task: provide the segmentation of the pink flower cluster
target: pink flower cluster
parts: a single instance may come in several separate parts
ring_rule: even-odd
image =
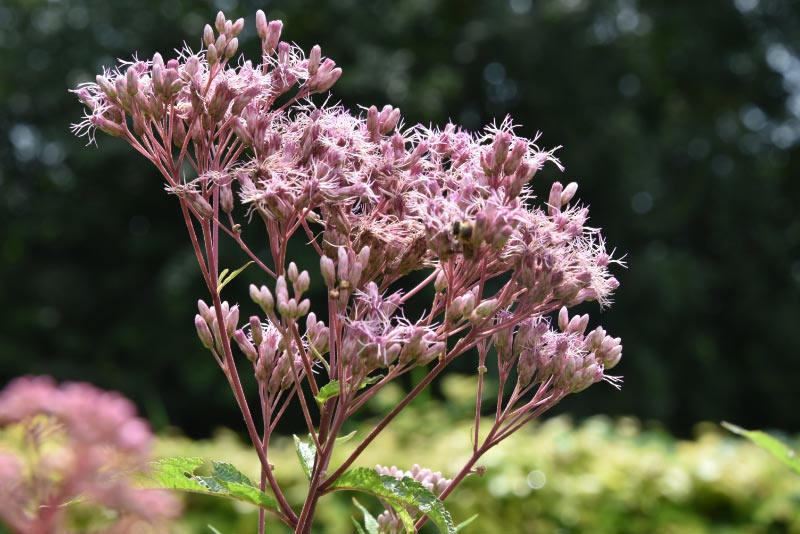
[[[601,380],[619,382],[605,373],[621,359],[621,343],[600,327],[587,333],[588,316],[569,318],[567,308],[592,300],[606,306],[619,282],[608,272],[613,260],[598,229],[587,226],[588,209],[574,200],[578,184],[554,182],[540,201],[531,182],[547,163],[564,171],[553,150],[540,149],[537,134],[531,139],[519,136],[510,118],[472,134],[451,123],[442,128],[403,125],[399,109],[371,106],[360,117],[338,106],[315,106],[310,96],[328,91],[342,72],[316,45],[309,54],[280,39],[282,24],[257,12],[256,24],[261,43],[261,63],[240,60],[232,65],[243,20],[228,21],[222,13],[203,33],[204,51],[185,50],[166,62],[158,53],[150,60],[124,63],[74,91],[87,108],[86,118],[74,130],[92,137],[96,128],[127,141],[161,170],[169,193],[176,194],[212,303],[201,302],[194,322],[203,345],[211,351],[230,382],[267,479],[278,498],[282,497],[266,457],[268,436],[294,395],[298,399],[320,458],[306,506],[299,517],[282,501],[282,520],[307,531],[318,495],[353,461],[353,457],[323,481],[336,435],[345,420],[390,381],[419,366],[432,365],[427,376],[362,444],[363,449],[389,420],[452,361],[468,352],[477,352],[478,390],[476,405],[475,456],[453,482],[458,484],[481,454],[566,396]],[[240,325],[239,308],[221,300],[220,239],[227,234],[274,284],[251,284],[250,297],[261,311]],[[314,312],[305,294],[316,278],[287,260],[287,243],[294,237],[304,240],[319,256],[319,275],[327,290],[327,310]],[[480,446],[478,440],[483,380],[490,354],[496,360],[500,378],[495,424]],[[260,438],[236,370],[232,345],[252,363],[259,390],[265,428]],[[243,216],[264,226],[271,264],[243,241]],[[306,386],[319,400],[320,380],[336,386],[335,394],[327,396],[317,425],[305,397]],[[420,317],[407,318],[404,310],[410,298],[431,297]],[[425,270],[423,282],[400,290],[397,281],[414,271]]]
[[[22,377],[9,384],[0,394],[0,426],[15,424],[16,433],[21,433],[20,450],[0,450],[0,518],[16,532],[29,534],[66,532],[73,509],[89,504],[105,508],[114,521],[103,526],[105,533],[156,532],[156,527],[179,513],[179,503],[167,492],[138,489],[132,477],[145,471],[149,460],[152,435],[147,423],[136,416],[134,404],[118,394],[104,391],[84,383],[66,383],[60,386],[48,377]],[[9,426],[5,432],[10,436],[15,432]]]

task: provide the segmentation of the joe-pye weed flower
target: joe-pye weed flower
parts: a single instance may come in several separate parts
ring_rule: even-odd
[[[435,493],[443,500],[470,474],[484,452],[567,396],[603,379],[617,386],[619,379],[606,373],[620,361],[622,344],[599,327],[589,329],[589,315],[571,316],[567,309],[590,299],[605,307],[618,283],[608,270],[614,262],[598,229],[587,226],[588,209],[574,200],[578,184],[555,182],[542,200],[536,197],[532,179],[546,164],[563,170],[553,151],[540,148],[537,139],[519,137],[510,118],[472,134],[453,124],[440,128],[404,125],[399,110],[388,105],[355,115],[337,105],[316,105],[310,97],[328,91],[343,72],[315,46],[308,54],[281,39],[282,22],[269,21],[261,10],[255,18],[262,51],[258,64],[236,57],[243,20],[230,21],[220,12],[213,26],[205,26],[201,50],[182,49],[176,58],[126,61],[73,91],[86,107],[86,116],[73,129],[93,141],[97,129],[126,141],[161,171],[167,191],[176,197],[211,300],[199,302],[195,325],[200,339],[227,377],[262,465],[261,489],[270,488],[278,504],[271,512],[298,532],[309,532],[319,497],[337,488],[337,481],[347,476],[356,457],[401,410],[458,357],[475,361],[476,401],[472,458]],[[269,438],[290,402],[301,406],[314,454],[307,497],[300,511],[293,508],[282,493],[269,462]],[[408,395],[375,426],[340,466],[329,465],[343,423],[388,383],[421,366],[428,371]],[[230,238],[259,270],[249,291],[254,305],[231,305],[220,296],[228,275],[219,268],[239,259],[220,260],[220,240]],[[292,238],[305,240],[319,256],[319,273],[302,270],[286,256]],[[234,349],[250,362],[260,396],[247,399],[235,363]],[[270,253],[261,256],[242,238],[242,224],[264,226]],[[410,299],[421,297],[427,287],[434,295],[421,315],[410,317],[403,310]],[[316,283],[326,286],[327,305],[313,312],[306,292]],[[500,385],[496,399],[483,398],[488,366],[497,367]],[[399,284],[409,272],[425,272],[417,286]],[[481,414],[494,413],[493,425],[481,428]],[[417,510],[413,518],[419,527],[427,518]],[[250,406],[255,402],[261,411],[258,424]]]

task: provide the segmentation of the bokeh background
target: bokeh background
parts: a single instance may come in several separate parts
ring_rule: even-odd
[[[18,374],[47,373],[62,379],[84,379],[132,397],[157,428],[175,425],[192,437],[205,437],[218,425],[240,429],[240,419],[221,374],[194,335],[195,299],[205,295],[174,199],[168,198],[154,169],[119,140],[98,135],[99,149],[71,136],[68,125],[80,119],[81,106],[67,90],[135,51],[141,59],[188,44],[197,49],[203,25],[222,8],[230,18],[247,17],[239,51],[251,56],[258,51],[252,16],[258,7],[285,22],[284,37],[307,50],[316,43],[345,70],[333,97],[349,107],[390,104],[402,108],[406,124],[454,121],[474,130],[510,114],[527,137],[541,130],[543,147],[564,146],[558,153],[567,170],[562,176],[554,167],[534,179],[541,195],[553,180],[580,182],[579,197],[591,205],[591,221],[627,261],[614,307],[592,316],[625,342],[624,358],[616,370],[626,378],[622,392],[600,384],[563,402],[558,410],[580,417],[599,413],[657,420],[676,435],[688,435],[699,421],[731,420],[745,426],[800,431],[798,338],[800,317],[800,5],[788,0],[709,0],[701,2],[610,0],[514,0],[302,1],[7,0],[0,5],[0,385]]]

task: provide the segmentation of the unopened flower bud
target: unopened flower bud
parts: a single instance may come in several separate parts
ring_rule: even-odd
[[[310,285],[310,277],[308,272],[304,270],[298,276],[296,280],[293,284],[294,291],[296,296],[302,295],[304,293],[309,289]]]
[[[267,33],[268,29],[268,23],[265,14],[263,10],[259,9],[256,13],[256,25],[257,33],[260,39],[264,39]]]
[[[504,175],[513,175],[518,168],[527,150],[527,144],[518,139],[511,149],[511,151],[505,161],[503,168]]]
[[[565,205],[569,203],[572,199],[577,191],[579,185],[575,182],[570,182],[566,187],[562,193],[560,199],[561,205]]]
[[[238,49],[238,38],[235,37],[230,40],[225,48],[225,52],[224,53],[225,57],[229,59],[233,57],[236,53]]]
[[[197,331],[198,336],[202,343],[204,347],[210,350],[214,348],[214,344],[213,337],[206,321],[202,315],[196,313],[195,320],[195,324]]]
[[[357,258],[357,262],[363,267],[365,267],[368,265],[371,251],[369,246],[364,246],[360,251]]]
[[[344,247],[338,247],[338,274],[339,280],[348,280],[350,272],[349,258],[347,252]]]
[[[243,18],[238,18],[233,24],[230,31],[231,35],[236,36],[242,31],[244,26],[244,22],[245,22]]]
[[[559,312],[558,317],[558,324],[559,328],[562,332],[566,330],[569,322],[568,310],[566,306],[562,306]]]
[[[278,310],[281,314],[285,314],[287,310],[289,298],[288,293],[288,289],[286,279],[284,276],[279,276],[276,282],[275,295],[276,293],[276,301]]]
[[[209,44],[207,49],[206,56],[209,66],[213,66],[218,62],[219,56],[218,52],[214,43]]]
[[[251,336],[255,345],[260,345],[263,339],[263,329],[260,320],[257,316],[251,316],[249,319],[250,328]]]
[[[448,306],[446,314],[446,320],[450,322],[456,322],[460,320],[464,315],[464,306],[465,304],[463,295],[453,299],[450,305]]]
[[[139,76],[136,67],[133,65],[127,69],[126,74],[126,82],[128,94],[132,97],[138,92],[138,88]]]
[[[173,142],[176,147],[182,147],[185,141],[187,136],[187,132],[186,128],[182,119],[176,118],[173,123],[172,134],[173,134],[172,138]]]
[[[297,281],[299,273],[297,266],[294,262],[290,262],[287,271],[287,277],[289,281],[293,283]]]
[[[488,317],[495,312],[498,304],[498,299],[490,299],[483,302],[477,306],[473,312],[473,315],[475,318],[484,319]]]
[[[336,282],[336,278],[334,262],[328,257],[323,255],[320,259],[320,270],[324,281],[327,287],[330,288],[334,287]]]
[[[224,31],[226,20],[224,13],[221,11],[219,11],[216,17],[215,22],[215,28],[216,28],[218,32],[222,33]]]
[[[492,173],[498,173],[503,166],[508,156],[508,153],[511,141],[511,137],[509,133],[505,132],[500,132],[496,134],[492,147]]]
[[[440,270],[435,280],[434,285],[434,289],[438,292],[443,291],[446,287],[447,283],[445,274],[443,270]]]
[[[373,105],[368,109],[367,116],[366,126],[368,131],[373,135],[373,137],[377,138],[379,131],[379,113],[376,106]]]
[[[104,76],[98,75],[96,79],[97,84],[103,92],[109,98],[114,99],[116,96],[116,90],[113,84]]]
[[[238,325],[239,317],[239,309],[238,305],[234,305],[227,314],[225,318],[225,327],[228,337],[232,337]]]
[[[311,304],[309,299],[304,299],[297,305],[296,312],[293,314],[295,318],[304,317],[310,310],[310,306]]]
[[[240,349],[245,355],[250,362],[254,362],[257,358],[258,354],[255,347],[252,342],[248,340],[243,330],[239,329],[235,331],[235,332],[233,337]]]
[[[319,68],[321,59],[321,49],[319,45],[315,45],[311,50],[308,60],[308,65],[307,67],[309,75],[312,76],[316,74]]]
[[[212,218],[214,213],[212,206],[209,203],[200,193],[196,192],[189,192],[189,198],[191,203],[196,212],[202,217],[207,218]]]
[[[274,300],[272,294],[269,289],[265,286],[258,287],[251,283],[249,290],[250,296],[254,303],[258,304],[266,314],[271,313],[274,307]]]
[[[552,186],[550,191],[548,203],[549,209],[549,213],[551,216],[560,213],[561,203],[561,197],[563,190],[563,185],[559,182],[554,182]]]
[[[214,314],[206,303],[200,298],[197,303],[198,307],[199,314],[208,322],[212,321],[215,315]]]
[[[207,47],[214,43],[215,39],[214,34],[212,27],[208,24],[206,24],[203,31],[203,42]]]
[[[218,53],[223,54],[227,46],[228,42],[227,37],[223,34],[219,35],[214,44],[215,47]]]
[[[274,20],[269,22],[268,27],[264,41],[265,41],[264,46],[268,54],[272,54],[278,46],[282,30],[283,23],[279,20]]]
[[[387,134],[393,130],[399,121],[400,115],[400,109],[389,106],[385,106],[381,114],[381,123],[380,130],[383,135]]]
[[[234,206],[234,200],[231,182],[226,184],[220,185],[219,189],[220,201],[220,205],[224,212],[228,213],[228,214],[232,213]]]

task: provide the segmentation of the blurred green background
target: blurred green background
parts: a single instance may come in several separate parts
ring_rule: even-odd
[[[579,198],[591,205],[591,223],[604,229],[610,247],[625,255],[629,268],[615,272],[622,284],[611,309],[592,316],[625,343],[624,359],[615,371],[626,377],[622,392],[600,385],[564,401],[557,410],[578,416],[628,414],[659,421],[677,435],[688,435],[696,422],[728,419],[747,427],[800,430],[798,334],[800,322],[800,49],[800,5],[787,0],[711,0],[700,2],[601,0],[517,0],[301,1],[7,0],[0,5],[0,385],[19,373],[48,373],[60,379],[85,379],[133,398],[158,429],[174,424],[193,437],[206,437],[217,426],[241,429],[240,419],[221,373],[196,339],[192,322],[196,299],[205,293],[173,199],[166,196],[156,170],[119,140],[98,135],[99,149],[69,135],[69,124],[80,119],[82,106],[66,90],[134,52],[144,59],[188,44],[197,49],[202,28],[221,8],[229,18],[247,17],[240,50],[251,57],[258,51],[252,17],[258,7],[285,22],[284,37],[307,50],[316,43],[345,70],[333,96],[349,107],[390,104],[401,108],[407,124],[455,121],[473,130],[511,114],[526,137],[543,130],[542,146],[565,146],[558,153],[567,170],[562,176],[553,167],[535,178],[540,196],[554,180],[580,182]],[[459,370],[470,373],[475,363],[465,361]]]

